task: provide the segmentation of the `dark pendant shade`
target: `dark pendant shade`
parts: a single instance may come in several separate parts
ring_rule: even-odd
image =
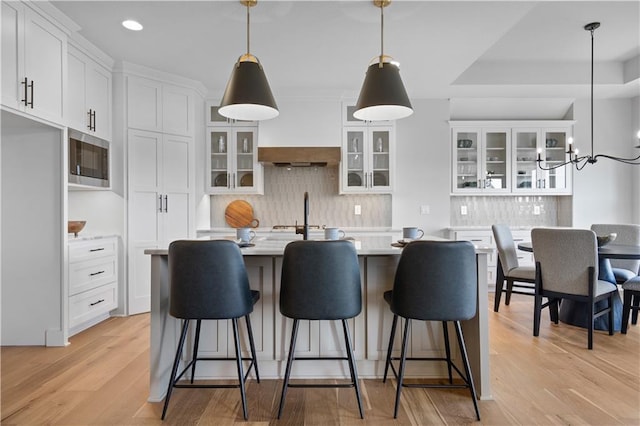
[[[251,121],[267,120],[278,116],[279,112],[263,69],[259,62],[249,61],[238,61],[234,66],[218,111],[221,115],[231,119]]]
[[[382,62],[382,68],[377,60],[368,67],[364,82],[356,105],[356,110],[353,115],[358,119],[368,121],[394,120],[406,117],[412,114],[413,110],[408,96],[401,79],[398,66],[390,62]]]

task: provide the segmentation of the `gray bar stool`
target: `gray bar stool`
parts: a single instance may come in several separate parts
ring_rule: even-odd
[[[475,317],[477,308],[477,279],[475,250],[471,242],[465,241],[413,241],[404,248],[396,271],[393,290],[385,292],[384,297],[394,314],[385,367],[383,382],[386,382],[389,365],[397,380],[397,386],[394,415],[397,419],[402,387],[439,388],[469,388],[478,421],[480,416],[474,384],[470,368],[460,322]],[[446,355],[446,358],[433,357],[427,358],[407,357],[407,347],[412,319],[424,321],[442,321]],[[443,361],[447,363],[449,384],[404,384],[405,362],[414,360],[431,361]],[[452,361],[448,335],[447,322],[453,322],[464,366],[464,374]],[[391,356],[399,316],[406,319],[400,358]],[[452,367],[463,380],[464,384],[453,384]],[[392,360],[400,360],[399,371],[395,370]]]
[[[229,240],[207,241],[197,241],[181,240],[172,242],[169,247],[170,315],[183,320],[182,329],[165,400],[162,416],[164,420],[173,388],[240,388],[244,418],[248,418],[245,390],[245,381],[253,367],[259,384],[260,382],[252,330],[249,316],[260,297],[260,293],[250,289],[243,257],[237,244]],[[197,358],[201,320],[221,320],[232,319],[236,358]],[[193,384],[195,374],[196,362],[201,360],[214,361],[236,361],[239,384],[216,385],[212,384]],[[196,320],[196,326],[193,353],[190,361],[179,374],[177,374],[189,326],[190,320]],[[238,321],[240,317],[245,317],[251,353],[251,358],[242,358],[238,330]],[[179,383],[180,378],[191,368],[190,384]],[[242,361],[250,361],[246,376],[243,372]]]
[[[361,419],[364,418],[357,373],[348,326],[347,319],[357,316],[361,311],[362,304],[360,272],[356,251],[352,242],[341,240],[334,241],[295,241],[287,245],[284,252],[280,294],[280,312],[285,316],[294,320],[278,415],[278,420],[282,413],[288,388],[300,387],[315,388],[354,387]],[[294,357],[299,320],[341,320],[346,344],[346,357]],[[347,360],[352,381],[347,384],[293,384],[289,383],[293,360]]]

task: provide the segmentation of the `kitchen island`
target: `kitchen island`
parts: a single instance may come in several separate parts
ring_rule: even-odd
[[[382,378],[392,319],[392,314],[383,299],[383,293],[393,287],[393,277],[402,249],[390,246],[400,238],[397,234],[356,236],[353,242],[357,250],[362,282],[363,308],[361,314],[349,321],[360,378]],[[258,236],[254,241],[256,246],[242,248],[251,288],[261,292],[261,298],[255,306],[251,318],[261,378],[274,379],[283,377],[292,322],[280,314],[278,306],[282,257],[285,245],[299,236],[279,235]],[[151,256],[151,336],[150,389],[149,402],[163,401],[180,332],[180,322],[169,314],[168,249],[149,249],[144,252]],[[479,399],[491,399],[489,358],[487,280],[485,273],[478,273],[478,312],[473,319],[461,322]],[[296,352],[300,356],[343,356],[340,324],[333,322],[303,321],[300,327]],[[234,356],[229,321],[203,321],[199,352],[199,356],[220,357]],[[411,357],[442,357],[444,353],[441,324],[437,322],[414,322],[411,339]],[[347,363],[332,361],[320,361],[312,363],[297,363],[292,372],[292,378],[347,378],[349,374]],[[196,379],[234,379],[236,369],[224,362],[204,362],[198,364]],[[445,363],[408,363],[406,377],[447,377]],[[476,247],[477,271],[486,271],[488,254],[492,253],[492,248]],[[245,332],[242,338],[243,352],[249,348]],[[461,361],[456,347],[454,357]],[[423,239],[441,240],[434,236]],[[399,354],[399,341],[394,346]],[[191,356],[188,348],[185,357]]]

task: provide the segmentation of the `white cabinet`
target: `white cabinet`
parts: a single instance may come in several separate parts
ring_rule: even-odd
[[[514,185],[513,192],[521,193],[570,194],[572,187],[572,167],[560,167],[556,169],[546,171],[539,168],[536,161],[538,157],[542,160],[545,167],[553,166],[568,161],[568,141],[571,136],[571,128],[566,126],[551,128],[521,128],[513,129],[513,143],[512,160],[515,165],[513,172]]]
[[[340,183],[341,193],[392,193],[394,181],[395,143],[395,134],[393,126],[353,126],[343,128],[343,138]]]
[[[69,335],[75,334],[107,318],[110,311],[118,307],[118,244],[116,236],[90,240],[70,240],[68,247],[69,277],[69,290],[68,319]]]
[[[2,104],[19,111],[60,124],[64,124],[66,93],[67,53],[67,39],[66,34],[32,9],[19,2],[2,2]]]
[[[127,117],[128,127],[132,128],[186,136],[193,136],[195,123],[194,116],[194,101],[192,91],[188,89],[145,78],[128,76],[127,97],[128,110]]]
[[[111,72],[77,49],[70,45],[68,49],[68,93],[69,103],[68,126],[77,130],[95,135],[106,140],[111,140],[111,130],[112,79]]]
[[[193,233],[194,201],[195,191],[194,187],[195,175],[193,168],[194,143],[192,138],[130,129],[128,135],[128,242],[129,253],[128,282],[129,287],[128,302],[128,314],[149,311],[150,295],[150,268],[148,256],[144,255],[144,250],[149,248],[166,247],[173,240],[190,237]]]
[[[572,134],[572,121],[559,120],[557,121],[452,121],[452,194],[477,194],[490,195],[494,194],[545,195],[555,194],[567,195],[572,193],[572,171],[569,166],[547,171],[540,169],[536,161],[539,155],[544,166],[552,166],[567,161],[568,140]]]
[[[206,189],[208,193],[217,194],[260,194],[264,193],[263,174],[263,166],[257,161],[258,137],[257,127],[242,127],[229,126],[225,127],[207,127],[206,174]]]
[[[453,193],[459,193],[480,192],[485,193],[505,193],[509,191],[511,186],[510,159],[510,130],[502,128],[452,128],[452,174]]]

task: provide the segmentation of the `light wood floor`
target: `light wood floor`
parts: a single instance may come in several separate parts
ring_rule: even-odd
[[[590,424],[595,425],[640,424],[640,326],[631,326],[628,334],[609,336],[604,332],[596,332],[593,351],[586,350],[586,330],[562,324],[550,324],[545,311],[539,339],[532,337],[532,298],[515,295],[511,305],[489,315],[491,350],[493,400],[479,402],[483,424],[511,425]],[[95,424],[130,425],[160,424],[161,403],[146,403],[148,390],[149,352],[148,314],[124,318],[114,318],[71,338],[71,345],[65,348],[19,347],[3,347],[1,354],[1,417],[3,425],[32,425],[36,424],[81,425]],[[281,381],[264,380],[259,384],[249,381],[248,390],[250,424],[330,425],[392,425],[465,424],[474,422],[474,412],[467,391],[404,389],[400,413],[397,421],[392,418],[395,390],[394,381],[362,380],[365,421],[359,419],[353,389],[289,389],[283,420],[275,421]],[[243,422],[238,389],[175,389],[165,423],[182,425],[193,424],[231,425]]]

